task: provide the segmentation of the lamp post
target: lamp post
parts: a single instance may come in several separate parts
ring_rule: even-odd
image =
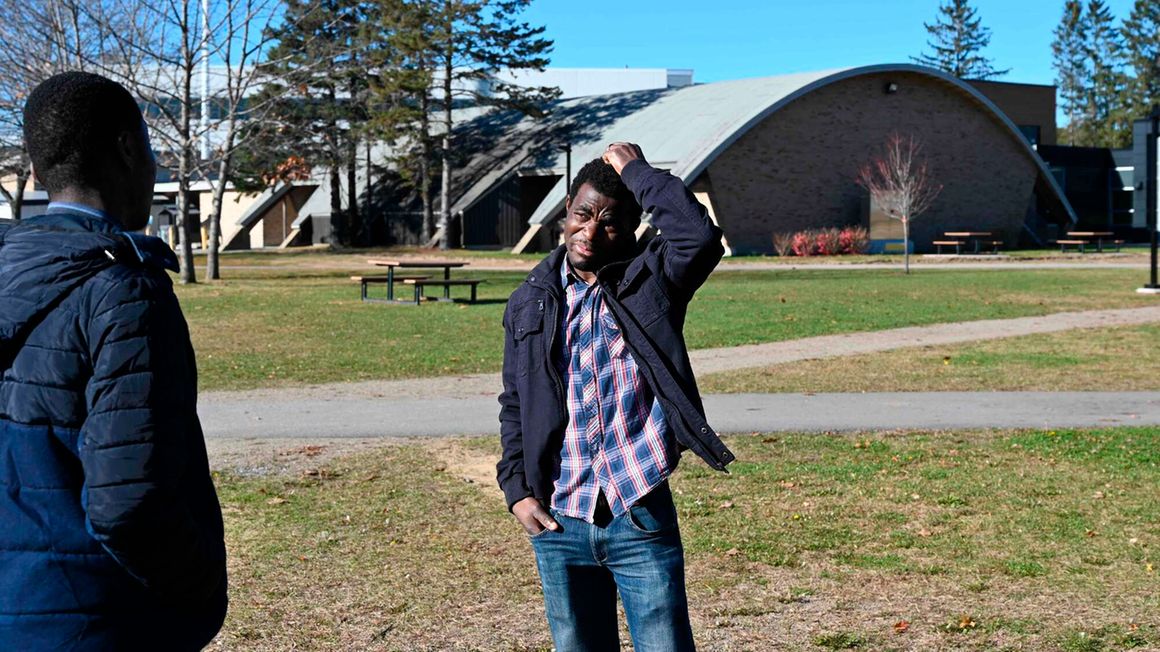
[[[1160,191],[1160,179],[1157,167],[1157,139],[1160,134],[1160,105],[1154,105],[1150,117],[1150,124],[1146,139],[1146,174],[1145,182],[1147,223],[1150,233],[1150,246],[1151,252],[1150,263],[1150,282],[1137,291],[1141,293],[1152,294],[1160,294],[1160,283],[1158,283],[1158,230],[1160,230],[1160,219],[1157,214],[1158,204],[1158,191]]]

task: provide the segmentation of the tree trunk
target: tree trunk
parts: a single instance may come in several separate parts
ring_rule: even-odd
[[[426,90],[421,97],[421,108],[422,112],[420,134],[420,196],[423,210],[421,243],[428,243],[434,234],[435,223],[431,198],[431,155],[430,122],[428,114],[430,106]]]
[[[29,163],[20,170],[17,174],[17,184],[10,203],[12,208],[12,215],[13,219],[18,221],[22,219],[22,211],[24,196],[29,178],[31,177],[31,168]]]
[[[213,193],[211,213],[209,217],[209,226],[206,275],[209,280],[220,280],[220,261],[221,217],[224,195],[231,165],[235,134],[236,120],[231,117],[227,122],[227,130],[221,157],[218,167],[218,178]]]
[[[443,232],[439,244],[441,250],[449,250],[451,229],[450,196],[451,175],[450,162],[452,118],[452,102],[453,46],[451,25],[448,25],[447,38],[447,47],[445,52],[443,88],[444,130],[441,149],[441,165],[442,169],[441,192],[441,218],[443,226]]]
[[[904,266],[905,274],[909,275],[910,271],[909,266],[910,252],[909,222],[907,218],[903,217],[902,222],[904,233]]]
[[[189,48],[188,34],[182,33],[181,101],[179,137],[180,141],[178,178],[177,223],[179,238],[180,281],[184,284],[196,283],[196,272],[193,263],[189,224],[190,212],[188,197],[192,172],[191,165],[191,151],[194,146],[191,137],[192,82],[194,61],[192,53]],[[181,22],[184,33],[188,28],[188,1],[182,7],[185,13]],[[194,231],[200,234],[200,223]]]
[[[358,246],[361,242],[362,233],[360,214],[357,197],[357,140],[351,132],[347,141],[346,175],[347,179],[347,208],[349,235],[352,246]]]

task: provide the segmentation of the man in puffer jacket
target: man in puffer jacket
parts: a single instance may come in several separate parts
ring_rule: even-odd
[[[226,573],[221,512],[209,472],[204,441],[196,412],[196,369],[188,329],[164,267],[176,270],[176,257],[160,240],[126,233],[144,227],[149,216],[156,166],[142,115],[133,98],[121,85],[94,74],[66,73],[49,78],[32,92],[24,109],[25,139],[36,177],[51,196],[47,214],[0,228],[0,651],[165,651],[202,649],[220,630],[226,610]]]

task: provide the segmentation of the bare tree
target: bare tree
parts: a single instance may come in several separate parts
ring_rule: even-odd
[[[872,199],[888,216],[901,222],[904,236],[904,271],[909,275],[910,231],[910,222],[928,209],[944,187],[933,180],[927,163],[921,154],[922,146],[913,136],[904,137],[895,132],[889,136],[882,153],[860,169],[856,179],[857,183],[868,191]]]
[[[31,166],[23,141],[23,106],[28,95],[35,86],[51,75],[69,70],[85,70],[87,61],[102,58],[107,39],[101,23],[91,19],[95,15],[102,15],[107,10],[108,0],[44,0],[30,4],[19,0],[0,0],[0,15],[20,18],[6,22],[4,32],[4,47],[0,49],[0,175],[15,177],[15,187],[10,189],[0,184],[0,195],[9,204],[13,218],[20,219],[26,190],[31,176]]]
[[[273,28],[283,17],[281,0],[219,0],[216,15],[220,17],[220,27],[210,34],[206,47],[220,62],[213,68],[220,72],[222,86],[212,93],[206,83],[202,93],[203,139],[211,140],[212,147],[202,147],[201,172],[212,188],[212,206],[208,220],[206,274],[209,279],[220,279],[221,214],[224,196],[233,175],[235,158],[239,151],[250,145],[265,132],[258,129],[242,129],[243,123],[249,121],[265,121],[280,101],[285,99],[286,91],[258,94],[260,88],[269,88],[270,72],[278,69],[266,56],[275,39]],[[312,3],[306,11],[314,11],[318,6]]]

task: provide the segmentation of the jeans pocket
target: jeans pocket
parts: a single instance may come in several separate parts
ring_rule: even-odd
[[[543,528],[540,532],[533,534],[529,534],[527,535],[530,540],[537,540],[545,537],[546,533],[551,531],[547,528]]]
[[[670,495],[666,490],[662,495],[655,495],[651,494],[630,507],[626,515],[626,521],[634,530],[647,535],[660,535],[676,529],[678,524],[676,511]]]

